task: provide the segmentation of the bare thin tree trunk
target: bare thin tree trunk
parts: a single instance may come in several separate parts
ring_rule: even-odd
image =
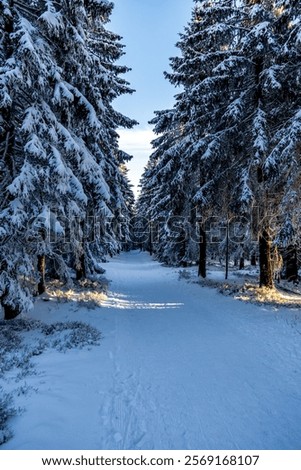
[[[80,280],[86,277],[85,259],[85,255],[83,252],[80,256],[79,261],[79,265],[76,269],[76,279],[79,280]]]
[[[206,278],[206,233],[201,224],[200,225],[200,230],[199,255],[199,260],[198,275],[204,277],[202,278]]]
[[[226,258],[225,263],[226,261],[225,272],[225,277],[226,281],[228,279],[229,271],[229,220],[227,216],[226,236]]]
[[[45,255],[38,255],[38,271],[39,275],[38,290],[39,295],[43,294],[46,290],[45,274],[46,266],[46,259]]]
[[[239,266],[239,270],[240,270],[244,269],[245,265],[245,260],[243,254],[240,258]]]

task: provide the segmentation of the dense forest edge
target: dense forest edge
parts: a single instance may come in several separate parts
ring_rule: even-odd
[[[153,141],[154,149],[141,180],[141,194],[137,205],[140,216],[141,232],[149,234],[143,240],[142,246],[164,263],[181,266],[198,265],[198,274],[206,279],[208,264],[219,260],[224,267],[226,280],[231,268],[238,269],[259,266],[259,286],[273,290],[275,281],[284,278],[296,284],[299,280],[298,271],[300,264],[300,109],[301,11],[300,2],[283,0],[226,0],[206,1],[195,1],[191,19],[177,43],[180,55],[170,59],[171,71],[165,74],[167,80],[180,89],[172,109],[157,111],[151,122],[158,137]]]

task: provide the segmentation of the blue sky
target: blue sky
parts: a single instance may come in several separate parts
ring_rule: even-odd
[[[169,70],[169,58],[180,54],[175,45],[179,38],[179,33],[183,31],[190,18],[194,0],[114,0],[115,7],[108,28],[122,36],[122,42],[125,46],[125,54],[122,58],[121,63],[126,65],[133,70],[124,76],[136,91],[133,95],[126,96],[118,98],[114,103],[116,109],[139,122],[139,126],[130,131],[120,131],[120,147],[134,156],[133,160],[129,164],[129,175],[137,193],[137,185],[149,155],[152,151],[150,143],[153,137],[148,121],[154,116],[154,111],[172,107],[177,90],[163,77],[163,72]]]

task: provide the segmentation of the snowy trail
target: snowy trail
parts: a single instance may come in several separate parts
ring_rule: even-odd
[[[301,449],[301,384],[300,311],[277,311],[243,303],[179,279],[177,270],[160,266],[144,253],[132,252],[122,254],[107,265],[107,277],[112,280],[108,297],[101,308],[95,310],[77,309],[65,305],[57,307],[41,305],[34,313],[35,317],[45,320],[46,308],[49,321],[68,319],[87,321],[104,332],[100,347],[94,347],[89,351],[72,351],[65,355],[53,352],[36,359],[41,374],[28,380],[38,391],[24,399],[26,412],[14,422],[15,437],[1,448],[12,449],[243,449]]]

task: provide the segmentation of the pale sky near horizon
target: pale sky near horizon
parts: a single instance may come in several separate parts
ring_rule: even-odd
[[[135,194],[137,194],[137,186],[143,170],[152,151],[150,142],[154,137],[151,127],[148,123],[154,116],[154,111],[171,108],[174,102],[174,97],[179,91],[164,78],[163,72],[169,70],[169,58],[178,56],[181,52],[174,46],[179,39],[179,33],[183,32],[185,27],[190,19],[194,0],[113,0],[115,7],[108,28],[123,37],[122,42],[125,46],[125,53],[120,62],[133,70],[123,77],[129,81],[132,88],[136,90],[134,94],[121,97],[114,102],[114,108],[140,123],[133,130],[120,130],[120,148],[134,156],[129,165],[129,177],[134,187]]]

